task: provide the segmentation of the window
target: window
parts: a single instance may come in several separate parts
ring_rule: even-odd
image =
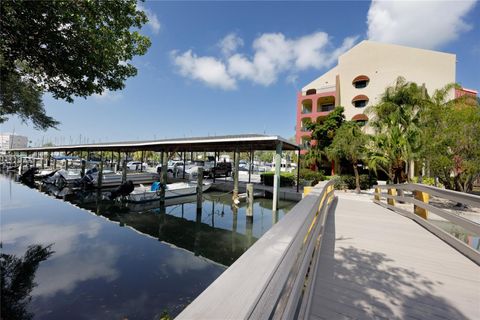
[[[354,87],[359,89],[367,87],[367,86],[369,82],[369,78],[366,76],[364,75],[360,75],[353,79],[352,83]]]
[[[354,83],[355,88],[359,89],[361,88],[365,88],[367,86],[368,82],[367,80],[361,80],[363,81],[358,81]]]
[[[368,103],[369,99],[367,96],[363,95],[357,95],[352,99],[352,103],[356,108],[360,108],[365,107]]]
[[[357,108],[365,107],[367,103],[367,101],[365,100],[359,100],[354,102],[354,106]]]
[[[306,95],[315,95],[316,93],[316,89],[309,89],[306,91]]]
[[[325,104],[320,106],[320,110],[318,111],[323,112],[329,111],[334,109],[334,104]]]

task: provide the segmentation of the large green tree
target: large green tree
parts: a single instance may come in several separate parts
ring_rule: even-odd
[[[325,149],[330,146],[334,138],[337,131],[345,120],[344,111],[343,107],[340,106],[335,108],[332,112],[328,114],[326,118],[307,124],[307,129],[312,131],[311,139],[315,141],[315,143],[311,145],[309,150],[305,156],[307,162],[314,165],[318,168],[320,166],[322,158],[327,156],[326,155]]]
[[[137,9],[137,0],[100,1],[96,0],[74,1],[32,1],[8,0],[1,3],[0,10],[0,123],[6,121],[10,115],[17,115],[24,121],[31,120],[36,128],[43,129],[56,126],[58,122],[45,114],[42,99],[43,92],[50,92],[54,98],[73,102],[74,97],[86,97],[96,93],[100,94],[106,90],[118,90],[124,87],[126,79],[137,74],[137,70],[130,62],[134,56],[145,54],[151,41],[137,31],[148,21],[145,13]]]
[[[473,183],[480,175],[480,107],[474,99],[470,99],[466,96],[451,100],[449,98],[450,92],[456,85],[452,84],[435,91],[425,113],[422,118],[422,124],[423,130],[422,135],[423,141],[422,156],[428,164],[429,170],[449,189],[465,192],[472,191]]]
[[[360,194],[360,182],[358,169],[358,165],[365,157],[366,152],[367,136],[362,130],[358,122],[348,121],[343,123],[341,127],[337,130],[334,138],[330,146],[326,148],[326,153],[329,159],[345,159],[351,162],[355,176],[356,184],[356,192]]]

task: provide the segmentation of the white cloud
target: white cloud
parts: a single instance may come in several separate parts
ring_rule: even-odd
[[[368,38],[377,41],[431,49],[439,47],[457,38],[461,32],[468,31],[471,27],[464,19],[465,15],[475,6],[475,0],[452,1],[379,1],[373,0],[368,13]]]
[[[173,58],[174,63],[179,69],[180,74],[186,77],[190,77],[203,82],[210,86],[217,87],[228,90],[229,89],[236,89],[236,84],[235,79],[228,74],[225,66],[221,61],[213,57],[198,57],[189,50],[182,54],[178,54],[175,50],[171,53]]]
[[[240,47],[242,47],[244,43],[242,39],[234,33],[230,33],[221,40],[219,41],[218,45],[225,56],[229,56],[233,53]]]
[[[158,34],[161,28],[161,25],[157,16],[154,12],[149,9],[145,8],[145,7],[142,3],[138,2],[137,3],[137,9],[145,12],[146,15],[148,19],[147,25],[151,30],[154,34]]]
[[[319,69],[328,67],[335,63],[339,55],[352,47],[358,37],[347,37],[339,48],[334,48],[327,33],[323,32],[316,32],[297,38],[290,39],[281,33],[263,33],[254,40],[252,46],[253,54],[249,56],[243,53],[234,53],[244,42],[234,34],[229,34],[219,42],[224,58],[206,57],[198,57],[190,50],[180,55],[175,52],[173,54],[175,64],[182,75],[191,77],[202,81],[210,85],[226,89],[235,89],[237,80],[248,80],[261,85],[268,86],[276,82],[281,73],[293,73],[310,68]],[[198,67],[205,64],[203,68]]]

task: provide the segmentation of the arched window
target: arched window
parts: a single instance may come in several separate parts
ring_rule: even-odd
[[[368,77],[364,75],[360,75],[355,78],[354,79],[352,82],[353,86],[358,89],[367,87],[367,86],[369,82],[369,78]]]
[[[367,115],[363,114],[356,114],[356,115],[352,117],[352,121],[355,121],[361,124],[362,126],[366,124],[368,120],[369,120]]]
[[[315,95],[316,93],[316,89],[309,89],[306,91],[306,95]]]
[[[352,100],[352,104],[357,108],[365,107],[368,103],[369,99],[367,96],[363,95],[356,95]]]

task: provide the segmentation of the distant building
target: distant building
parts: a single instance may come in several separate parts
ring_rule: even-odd
[[[1,134],[0,135],[0,153],[5,153],[6,151],[7,150],[17,148],[26,148],[28,144],[28,139],[26,136],[16,135],[9,133],[3,133]]]
[[[429,93],[455,82],[456,55],[447,53],[368,41],[362,41],[339,57],[337,65],[307,85],[298,93],[297,98],[296,143],[308,148],[311,134],[306,128],[307,123],[323,119],[337,106],[344,106],[346,120],[363,121],[368,121],[368,117],[364,112],[366,107],[377,103],[387,87],[393,85],[398,76],[402,76],[408,81],[424,84]],[[451,98],[467,95],[476,97],[478,91],[461,88],[451,92]]]

